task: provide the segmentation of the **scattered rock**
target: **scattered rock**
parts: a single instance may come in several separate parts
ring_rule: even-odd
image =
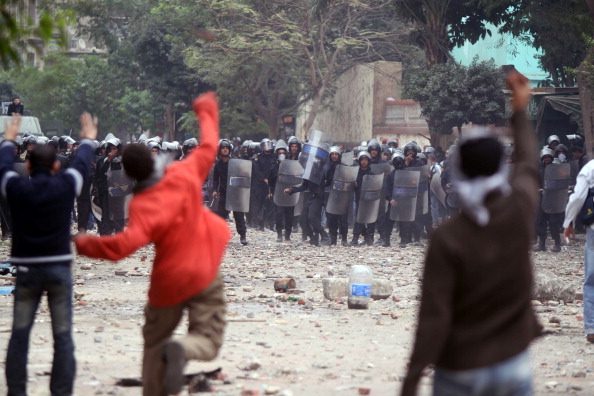
[[[535,299],[542,301],[548,301],[552,300],[556,301],[563,300],[566,302],[573,302],[575,299],[575,291],[573,285],[569,285],[550,271],[544,270],[540,270],[536,272],[535,279],[534,295]]]
[[[274,290],[278,292],[286,292],[287,290],[296,288],[296,283],[294,279],[292,278],[280,278],[282,279],[277,279],[274,283]]]
[[[251,358],[253,359],[243,361],[237,366],[240,370],[245,371],[253,371],[258,370],[261,366],[261,364],[259,360],[255,358]]]

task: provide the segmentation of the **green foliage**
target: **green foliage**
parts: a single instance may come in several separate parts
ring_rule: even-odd
[[[12,65],[20,65],[21,61],[19,54],[19,49],[24,49],[27,45],[39,47],[53,37],[54,33],[59,32],[60,41],[65,35],[65,27],[66,19],[62,16],[52,16],[48,10],[42,9],[39,13],[39,19],[38,24],[27,15],[20,14],[15,11],[23,6],[22,0],[0,0],[0,62],[5,70]]]
[[[518,11],[517,7],[518,1],[514,0],[394,0],[398,14],[407,20],[415,23],[416,28],[412,31],[412,37],[425,51],[427,65],[433,65],[439,63],[444,63],[449,59],[451,50],[456,46],[462,46],[467,40],[475,44],[479,39],[492,34],[488,27],[488,22],[496,26],[514,20]]]
[[[57,55],[46,58],[44,70],[29,67],[4,73],[2,81],[13,81],[13,89],[20,94],[28,109],[34,110],[34,114],[44,120],[62,120],[67,128],[78,129],[80,124],[78,118],[83,111],[90,111],[100,119],[100,130],[103,135],[112,132],[120,136],[127,133],[137,134],[140,129],[154,128],[156,124],[154,109],[156,105],[154,97],[149,91],[137,90],[127,77],[109,65],[106,59],[94,56],[86,58],[82,61],[73,60],[67,57]]]
[[[594,101],[594,57],[591,55],[594,54],[594,39],[591,37],[585,37],[584,40],[587,46],[588,50],[588,55],[581,64],[577,68],[571,69],[568,68],[567,71],[570,75],[576,78],[581,77],[580,82],[584,86],[580,85],[580,89],[587,91],[590,99]]]
[[[200,0],[199,4],[206,14],[202,14],[201,26],[214,33],[215,38],[206,39],[197,26],[190,23],[187,35],[193,39],[185,52],[187,64],[197,71],[231,102],[236,103],[239,96],[246,98],[237,109],[244,112],[251,107],[257,116],[269,125],[270,137],[276,137],[277,125],[282,115],[294,113],[303,102],[313,99],[312,114],[321,106],[322,99],[333,92],[335,80],[345,71],[357,64],[383,60],[401,61],[407,59],[410,47],[404,38],[409,27],[396,17],[390,2],[381,0],[347,0],[321,1],[311,0],[300,2],[288,0],[267,1],[255,0],[237,1]],[[169,6],[188,7],[187,0],[168,1]]]
[[[518,16],[501,27],[503,32],[509,32],[544,52],[539,58],[542,69],[551,74],[551,81],[554,86],[571,86],[576,85],[572,74],[567,72],[567,68],[576,68],[586,56],[588,45],[586,40],[594,34],[594,28],[585,0],[523,0],[518,2]]]
[[[442,134],[451,134],[454,127],[460,128],[464,124],[470,122],[477,124],[495,123],[501,121],[504,117],[505,106],[503,90],[504,74],[491,62],[480,62],[475,58],[469,67],[465,67],[453,62],[435,65],[429,69],[425,68],[418,68],[408,71],[404,80],[404,90],[403,95],[420,103],[423,116],[427,118],[431,133]]]

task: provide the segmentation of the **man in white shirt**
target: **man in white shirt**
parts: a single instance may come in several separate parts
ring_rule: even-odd
[[[586,227],[586,241],[584,262],[585,272],[584,286],[583,287],[584,324],[587,341],[594,343],[594,228],[594,224]],[[594,160],[591,160],[580,170],[575,187],[574,192],[570,197],[565,212],[565,220],[563,224],[565,238],[567,239],[575,236],[575,232],[573,223],[581,210],[588,195],[589,190],[594,187]]]

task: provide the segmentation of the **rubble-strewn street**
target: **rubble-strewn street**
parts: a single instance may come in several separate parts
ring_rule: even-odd
[[[399,248],[394,234],[391,248],[371,247],[314,247],[300,242],[300,234],[293,235],[293,243],[276,243],[276,233],[249,229],[248,234],[249,246],[242,246],[236,234],[230,244],[222,267],[228,299],[228,325],[224,345],[218,358],[208,363],[191,362],[185,373],[211,370],[221,367],[223,375],[211,382],[219,395],[394,395],[399,390],[414,336],[424,249],[420,247]],[[73,267],[76,281],[74,319],[77,364],[76,395],[140,395],[140,388],[115,386],[116,379],[139,377],[142,351],[141,327],[153,252],[151,246],[140,250],[130,258],[117,263],[78,258]],[[542,301],[535,301],[535,307],[547,334],[534,343],[532,349],[535,388],[538,395],[594,395],[594,344],[586,343],[582,327],[581,285],[583,277],[583,234],[559,253],[535,253],[534,258]],[[390,297],[372,301],[368,310],[348,310],[345,296],[330,300],[324,297],[324,278],[347,278],[350,265],[366,263],[373,269],[374,279],[387,280],[393,289]],[[29,360],[29,395],[47,395],[53,349],[49,314],[45,300],[40,307],[32,333]],[[5,356],[12,320],[12,296],[0,296],[0,351]],[[293,277],[296,287],[287,293],[277,293],[274,289],[275,279]],[[420,395],[430,395],[431,373],[429,369],[420,389]],[[3,258],[9,256],[9,243],[5,242],[0,249]],[[326,280],[326,287],[339,285],[339,280]],[[6,393],[5,381],[2,374],[0,393]],[[183,323],[177,333],[185,332]],[[8,277],[3,282],[12,284]]]

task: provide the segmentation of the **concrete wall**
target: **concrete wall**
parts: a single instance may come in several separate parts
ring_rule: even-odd
[[[402,67],[401,63],[391,62],[376,62],[376,63],[354,67],[338,79],[335,95],[319,112],[312,128],[318,129],[330,134],[335,142],[351,146],[372,139],[374,126],[385,122],[386,112],[385,100],[389,97],[400,99]],[[297,126],[303,125],[311,105],[307,104],[300,112],[297,117]]]

